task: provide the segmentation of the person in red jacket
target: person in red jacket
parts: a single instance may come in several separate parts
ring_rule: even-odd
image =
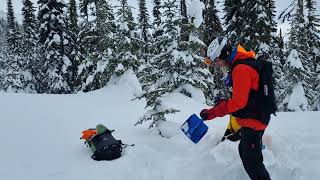
[[[255,60],[255,52],[251,51],[246,51],[240,44],[233,48],[226,38],[220,37],[212,42],[209,47],[208,58],[204,61],[208,65],[214,64],[218,66],[231,68],[232,94],[232,98],[227,100],[222,100],[214,107],[210,109],[203,109],[200,113],[201,118],[204,120],[210,120],[230,114],[235,117],[237,122],[241,127],[239,134],[240,134],[239,153],[245,169],[247,173],[252,180],[270,180],[270,176],[263,163],[262,146],[262,137],[267,125],[263,120],[256,118],[255,114],[260,113],[254,108],[256,100],[255,92],[257,92],[259,87],[259,73],[251,66],[237,62],[250,59]]]

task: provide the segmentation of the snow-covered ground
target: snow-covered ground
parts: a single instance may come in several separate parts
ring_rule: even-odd
[[[188,180],[198,179],[203,180],[247,180],[248,178],[243,168],[238,155],[237,148],[238,143],[226,142],[218,143],[226,127],[227,118],[221,118],[207,123],[209,127],[209,131],[199,144],[194,144],[180,132],[179,127],[191,114],[199,112],[205,105],[197,100],[186,97],[180,94],[174,94],[166,97],[166,103],[182,111],[176,114],[168,116],[169,121],[160,128],[167,129],[164,133],[168,138],[161,138],[155,130],[147,130],[146,125],[133,127],[134,124],[143,113],[145,104],[144,100],[131,101],[134,97],[133,95],[141,90],[133,76],[127,73],[124,77],[116,79],[114,84],[100,90],[91,93],[72,95],[41,95],[19,94],[0,94],[0,135],[1,139],[0,168],[0,180],[73,180],[104,179],[121,180],[125,179],[140,180],[175,180],[179,179]],[[319,112],[301,112],[297,113],[281,113],[272,119],[270,126],[266,133],[273,138],[272,145],[263,151],[266,165],[273,180],[318,180],[320,176],[320,153]],[[94,161],[90,158],[91,152],[79,139],[82,130],[94,126],[100,122],[112,129],[116,129],[114,136],[126,143],[133,143],[137,145],[125,149],[122,158],[112,161]]]

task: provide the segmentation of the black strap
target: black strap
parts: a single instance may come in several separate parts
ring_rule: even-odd
[[[260,69],[261,67],[259,66],[257,60],[258,62],[258,60],[251,58],[247,59],[245,59],[236,61],[232,64],[231,68],[231,72],[232,72],[234,68],[238,65],[242,64],[247,65],[251,67],[257,71],[259,75]]]
[[[123,144],[121,140],[118,140],[119,144],[121,145],[122,149],[126,148],[130,146],[133,147],[131,146],[135,146],[135,144]]]
[[[136,145],[134,144],[125,144],[121,143],[122,148],[124,149],[130,146],[132,147]]]

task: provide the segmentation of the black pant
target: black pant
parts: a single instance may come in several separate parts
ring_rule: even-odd
[[[270,176],[263,163],[262,146],[262,138],[264,131],[256,131],[250,128],[241,128],[240,132],[241,136],[241,138],[239,146],[239,153],[244,167],[251,180],[270,180]]]

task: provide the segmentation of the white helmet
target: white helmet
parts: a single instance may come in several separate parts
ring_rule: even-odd
[[[226,37],[220,37],[216,38],[216,39],[212,41],[207,50],[207,57],[208,55],[213,62],[221,53],[221,52],[225,46],[226,46],[228,41]]]

